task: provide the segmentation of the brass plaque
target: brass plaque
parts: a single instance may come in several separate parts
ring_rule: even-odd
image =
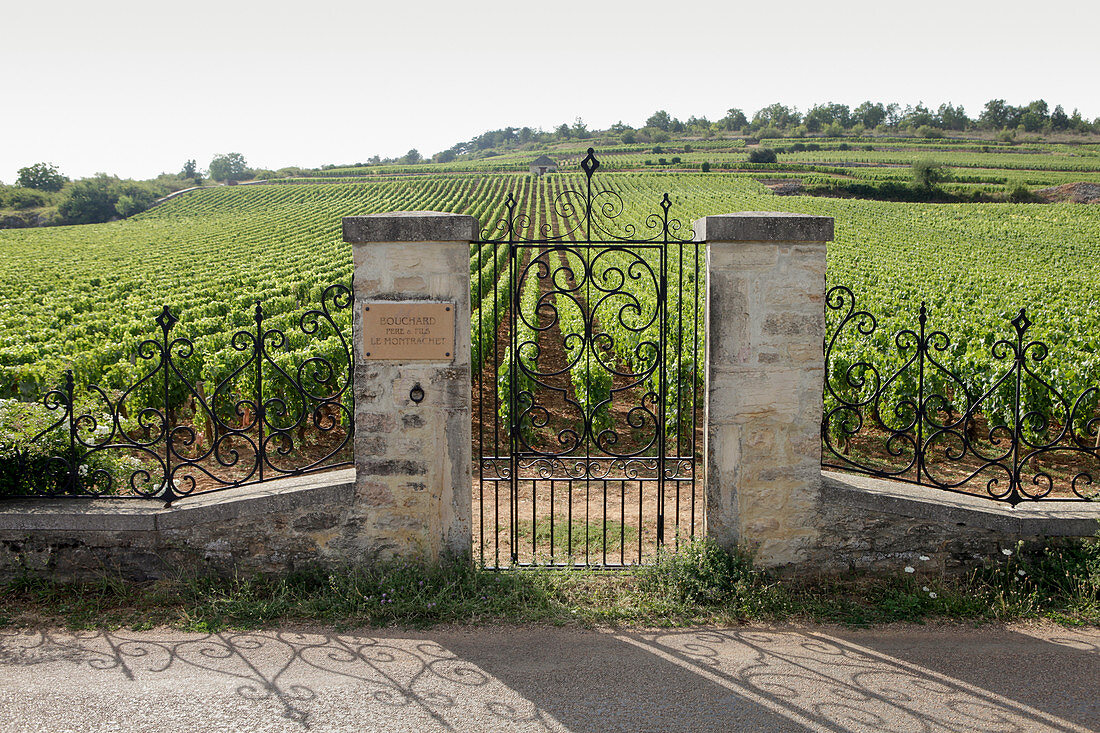
[[[374,301],[363,304],[362,325],[364,336],[364,355],[367,360],[405,361],[425,360],[440,361],[453,361],[455,348],[455,305],[451,303],[404,301]]]

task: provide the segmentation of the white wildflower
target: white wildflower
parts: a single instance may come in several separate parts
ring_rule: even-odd
[[[1017,573],[1020,577],[1024,577],[1026,574],[1024,570],[1018,570]]]
[[[930,559],[930,557],[926,555],[920,555],[918,560],[925,561],[931,560]]]
[[[929,594],[929,598],[934,599],[935,599],[938,597],[936,593],[934,592],[930,592]]]
[[[1013,554],[1012,550],[1005,548],[1004,548],[1000,551],[1006,556],[1010,556]]]
[[[922,589],[923,592],[929,592],[929,590],[930,590],[928,586],[923,586]]]
[[[84,464],[79,466],[78,472],[80,476],[86,476],[89,471],[88,465]]]
[[[911,566],[906,566],[903,570],[907,573],[913,573],[915,572],[915,568]]]

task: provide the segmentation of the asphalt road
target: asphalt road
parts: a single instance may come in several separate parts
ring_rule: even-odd
[[[1100,731],[1100,632],[1042,625],[979,628],[906,626],[857,631],[820,627],[592,631],[537,627],[451,627],[422,632],[391,630],[341,634],[315,629],[191,634],[163,629],[141,632],[0,631],[0,731],[13,731],[465,731],[1011,731]]]

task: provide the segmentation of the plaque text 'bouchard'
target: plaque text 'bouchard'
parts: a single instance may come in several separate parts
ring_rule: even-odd
[[[424,360],[441,361],[450,361],[454,359],[455,329],[455,305],[451,303],[404,301],[373,301],[362,304],[362,324],[364,339],[364,357],[369,360],[404,361]]]

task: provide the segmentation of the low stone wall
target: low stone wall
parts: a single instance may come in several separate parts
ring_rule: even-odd
[[[138,579],[171,576],[187,571],[285,572],[299,566],[365,564],[393,557],[438,560],[446,556],[469,557],[471,535],[471,379],[469,246],[480,230],[474,217],[436,212],[399,212],[344,219],[344,239],[353,245],[355,314],[354,321],[355,468],[185,499],[167,509],[158,502],[80,499],[6,502],[0,508],[0,578],[32,570],[67,579],[107,572]],[[1013,508],[984,499],[910,485],[820,471],[823,316],[826,243],[833,239],[833,219],[770,211],[705,217],[695,222],[696,238],[707,243],[707,393],[704,436],[707,534],[722,545],[754,547],[760,566],[794,573],[897,572],[909,564],[953,573],[985,562],[1019,540],[1093,536],[1100,525],[1100,503],[1045,501]],[[365,348],[364,313],[373,303],[453,306],[457,329],[443,358],[395,352],[385,356]]]
[[[789,572],[834,574],[853,571],[898,574],[908,565],[920,570],[958,574],[1003,558],[1000,550],[1013,548],[1019,540],[1057,542],[1067,538],[1092,538],[1100,529],[1100,504],[1064,501],[1046,501],[1014,507],[991,500],[904,483],[833,472],[822,472],[816,524],[818,532],[815,543],[796,562],[785,567]]]
[[[343,565],[354,562],[369,562],[391,554],[365,537],[362,518],[354,511],[356,488],[353,468],[302,477],[277,480],[260,485],[187,498],[167,508],[161,502],[138,500],[102,500],[66,499],[5,502],[0,517],[0,578],[7,579],[25,572],[46,573],[58,580],[84,579],[104,574],[139,580],[214,572],[283,573],[305,565]]]

